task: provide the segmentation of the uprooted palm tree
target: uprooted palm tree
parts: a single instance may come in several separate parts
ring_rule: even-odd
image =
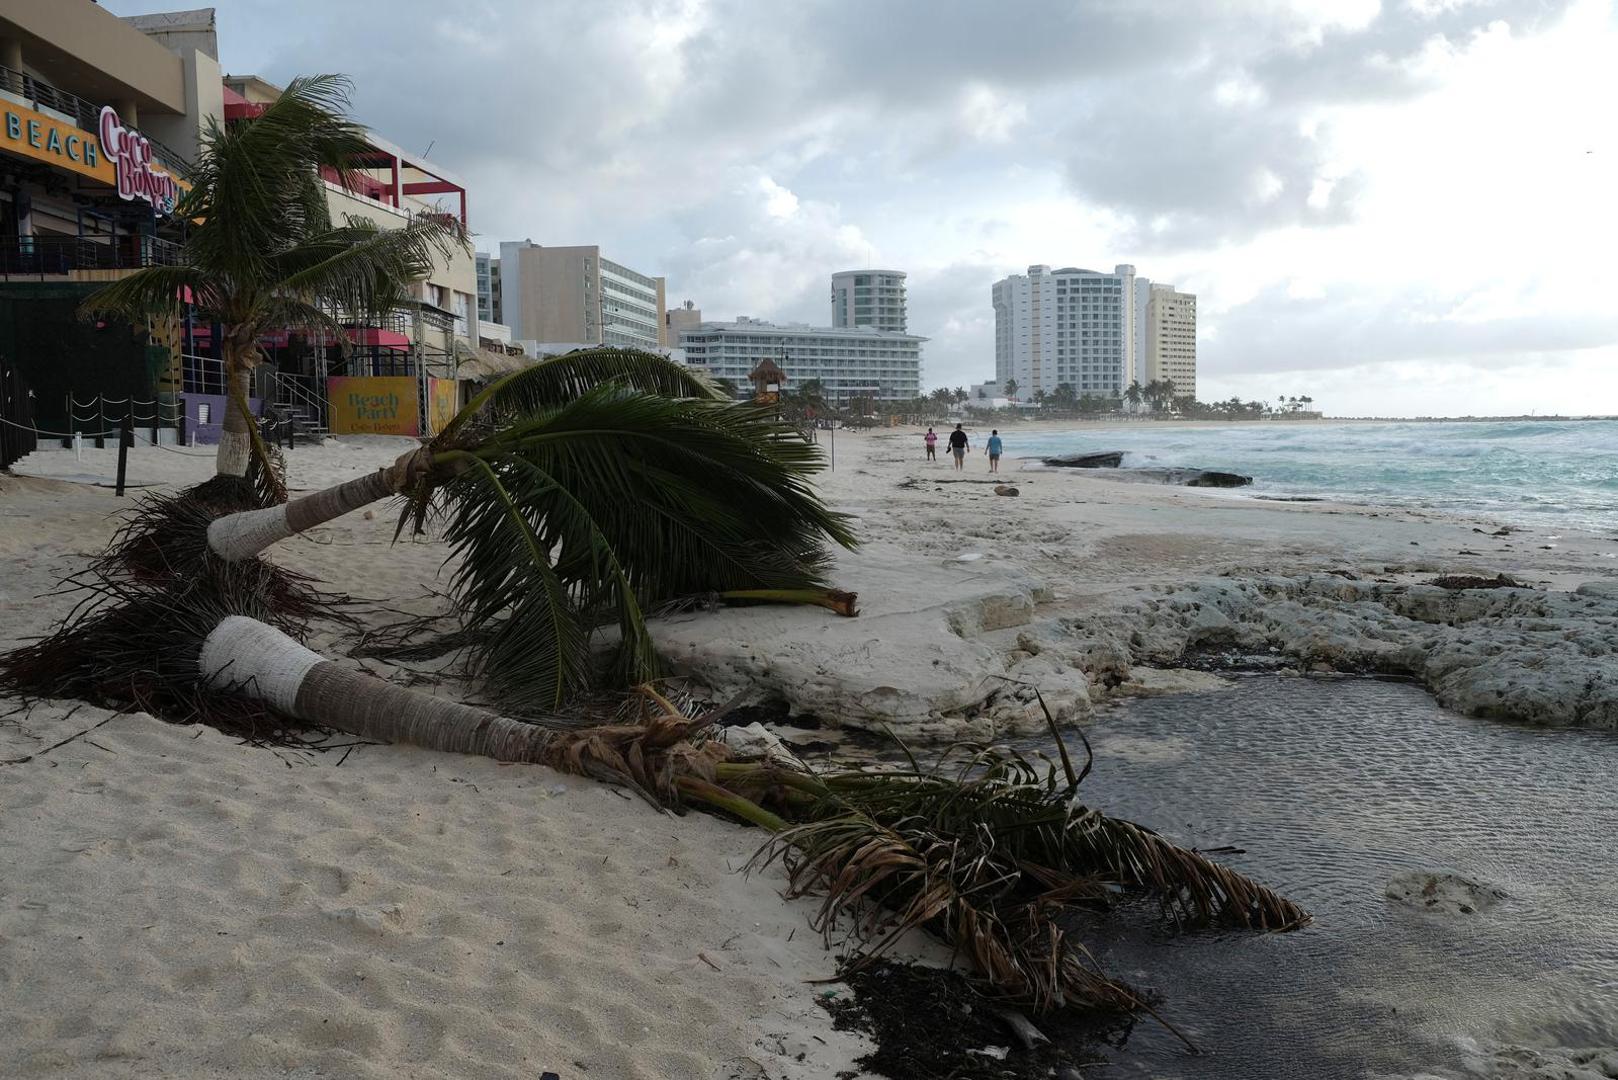
[[[215,467],[221,476],[245,476],[250,452],[256,455],[270,485],[285,498],[249,412],[250,372],[262,360],[259,339],[270,331],[290,329],[341,339],[343,319],[371,320],[410,305],[410,286],[428,277],[435,257],[446,257],[468,242],[459,221],[447,215],[417,214],[397,228],[385,228],[356,215],[334,223],[326,200],[323,175],[349,187],[358,182],[353,163],[368,151],[361,127],[344,117],[349,83],[341,76],[321,75],[296,79],[256,117],[223,125],[211,120],[199,156],[188,176],[193,186],[176,202],[175,217],[191,223],[177,265],[141,269],[93,294],[81,307],[85,314],[122,317],[136,322],[170,316],[187,297],[199,321],[222,326],[220,346],[228,398]]]
[[[608,670],[619,685],[655,677],[656,658],[645,624],[647,610],[680,601],[813,603],[852,616],[855,597],[829,587],[827,541],[851,547],[855,541],[843,516],[826,508],[809,483],[822,464],[819,451],[773,417],[771,408],[723,401],[706,380],[659,356],[618,348],[594,348],[555,357],[507,376],[484,389],[426,445],[367,476],[279,505],[209,516],[192,505],[208,486],[146,503],[140,527],[123,533],[107,559],[184,580],[204,570],[206,562],[249,560],[274,543],[389,495],[406,496],[400,530],[436,520],[455,560],[451,583],[462,627],[452,640],[470,647],[469,665],[513,712],[552,710],[596,682],[593,645],[608,625],[617,630]]]
[[[1308,920],[1302,909],[1241,874],[1079,802],[1078,791],[1089,766],[1076,773],[1054,728],[1063,768],[993,747],[970,754],[954,768],[850,769],[819,775],[788,755],[740,762],[720,743],[702,738],[720,710],[689,717],[647,687],[638,719],[589,727],[553,715],[526,722],[388,683],[313,653],[266,622],[223,610],[236,604],[263,610],[256,560],[212,563],[208,574],[180,590],[90,576],[84,587],[111,604],[46,640],[0,658],[0,688],[31,693],[43,675],[91,701],[152,709],[172,719],[205,721],[230,731],[283,742],[300,737],[299,723],[319,725],[367,739],[550,766],[630,786],[656,805],[704,804],[771,831],[754,864],[785,860],[793,893],[824,897],[814,923],[828,939],[844,928],[856,957],[875,958],[911,929],[933,932],[963,956],[991,993],[1041,1010],[1066,1005],[1132,1010],[1148,1006],[1140,994],[1104,973],[1067,928],[1071,916],[1133,894],[1155,896],[1176,923],[1285,931]]]

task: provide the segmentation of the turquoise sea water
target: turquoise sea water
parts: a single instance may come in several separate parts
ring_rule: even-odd
[[[1422,507],[1488,516],[1524,524],[1618,532],[1618,421],[1486,421],[1482,422],[1271,423],[1195,426],[1094,423],[1072,431],[1013,429],[1004,432],[1007,456],[1018,458],[1095,451],[1124,450],[1124,467],[1190,467],[1240,472],[1255,477],[1254,485],[1242,491],[1254,495],[1326,497],[1343,501]]]

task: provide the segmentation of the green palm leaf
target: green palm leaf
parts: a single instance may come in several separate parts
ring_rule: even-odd
[[[436,453],[435,470],[469,469],[444,485],[424,484],[400,521],[420,520],[435,499],[443,511],[446,535],[460,561],[453,583],[466,621],[475,630],[547,641],[558,621],[550,612],[568,609],[588,633],[610,623],[618,627],[617,677],[632,682],[655,674],[655,655],[643,620],[646,607],[675,597],[735,589],[801,589],[821,585],[826,564],[825,538],[853,545],[845,519],[823,506],[808,481],[821,464],[816,449],[784,434],[765,411],[709,399],[671,399],[609,382],[563,404],[534,410],[495,429],[469,448]],[[525,659],[519,650],[489,646],[479,666],[506,704],[551,709],[558,688],[583,689],[584,665],[560,666],[550,646]],[[546,565],[524,569],[525,560]]]
[[[570,402],[585,393],[610,382],[661,396],[715,399],[719,397],[714,385],[702,376],[653,353],[628,348],[602,347],[581,349],[540,361],[489,384],[456,415],[434,442],[435,448],[453,446],[473,419],[491,413],[502,416],[522,416]]]

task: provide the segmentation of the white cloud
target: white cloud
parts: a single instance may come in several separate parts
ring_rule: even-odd
[[[447,15],[441,0],[398,0],[382,23],[366,5],[316,0],[216,0],[225,68],[283,80],[302,71],[341,70],[357,79],[356,114],[398,144],[423,149],[469,180],[472,224],[488,243],[527,235],[542,243],[600,243],[625,263],[668,276],[672,297],[693,299],[709,315],[824,320],[828,274],[875,261],[909,271],[913,329],[925,335],[929,383],[977,382],[992,370],[991,282],[1035,262],[1109,267],[1120,261],[1200,295],[1204,391],[1273,397],[1282,382],[1336,410],[1396,394],[1429,411],[1516,411],[1525,400],[1550,408],[1562,378],[1582,380],[1585,407],[1618,412],[1612,312],[1618,269],[1606,249],[1618,232],[1618,131],[1605,114],[1618,95],[1618,0],[1237,0],[1198,6],[1195,19],[1173,0],[1052,6],[1047,0],[753,3],[749,0],[477,0]],[[105,0],[119,15],[172,7],[172,0]]]

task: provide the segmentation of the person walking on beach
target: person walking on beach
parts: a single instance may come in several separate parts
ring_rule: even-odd
[[[986,448],[988,456],[990,473],[998,473],[999,460],[1002,452],[1003,443],[996,429],[991,431],[991,436],[987,439]]]
[[[937,436],[933,428],[929,427],[924,437],[926,452],[926,460],[936,462],[936,448]]]
[[[949,434],[949,446],[953,456],[954,466],[957,471],[964,470],[964,457],[969,447],[968,437],[964,431],[961,424],[957,424],[954,431]]]

